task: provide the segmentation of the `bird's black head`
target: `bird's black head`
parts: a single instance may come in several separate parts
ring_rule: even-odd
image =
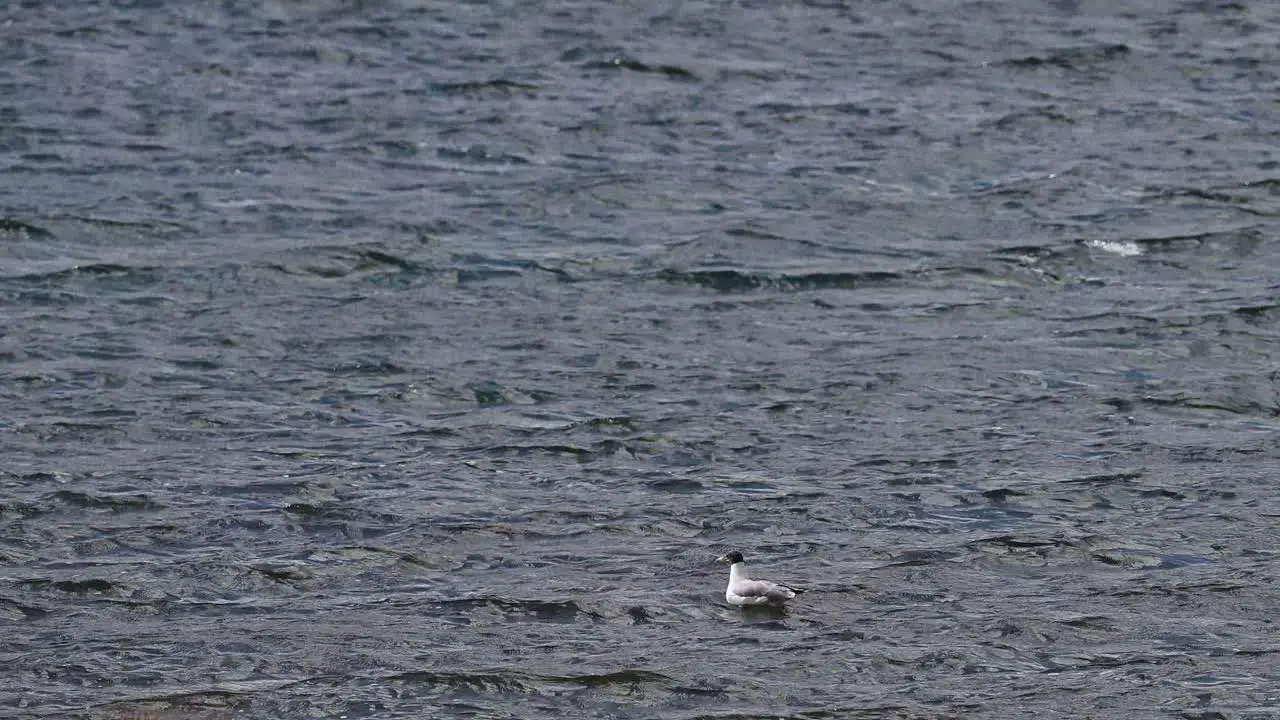
[[[743,555],[737,551],[733,551],[717,559],[718,562],[724,562],[732,565],[733,564],[742,563],[744,560]]]

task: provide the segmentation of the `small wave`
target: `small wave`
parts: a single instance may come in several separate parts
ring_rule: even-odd
[[[695,82],[700,80],[697,74],[685,68],[669,64],[651,64],[624,57],[612,57],[607,59],[584,62],[581,66],[585,69],[622,70],[640,73],[659,74],[671,79],[691,82]]]
[[[482,81],[436,83],[432,86],[434,90],[444,93],[468,95],[491,94],[507,95],[515,93],[531,93],[540,89],[537,85],[499,78]]]
[[[48,615],[50,611],[44,608],[19,602],[5,598],[0,598],[0,618],[3,618],[6,614],[12,619],[37,619]]]
[[[51,498],[59,503],[85,509],[109,509],[117,512],[151,510],[157,509],[161,506],[146,494],[97,494],[65,490],[61,490],[54,493]]]
[[[469,615],[478,611],[491,610],[499,610],[507,621],[565,624],[575,623],[582,619],[592,622],[604,621],[600,614],[582,608],[575,600],[537,600],[519,599],[497,596],[485,597],[467,598],[437,601],[430,604],[442,611],[459,613]]]
[[[45,228],[11,218],[4,217],[0,217],[0,235],[17,236],[31,238],[36,238],[45,239],[53,237],[53,233]]]
[[[115,594],[126,590],[126,586],[101,578],[88,578],[79,580],[59,580],[37,579],[23,580],[20,584],[35,588],[51,588],[65,593],[82,595],[94,593],[101,594]]]
[[[876,285],[882,285],[902,280],[905,276],[901,273],[885,271],[851,272],[820,272],[800,274],[765,274],[728,269],[687,271],[672,269],[666,269],[657,273],[657,278],[668,282],[701,286],[721,292],[739,292],[769,289],[788,291],[807,291],[829,289],[853,289]]]
[[[1066,48],[1040,55],[1033,55],[1007,60],[1006,64],[1012,67],[1026,69],[1034,69],[1048,67],[1080,71],[1102,64],[1125,58],[1132,52],[1125,44],[1104,44],[1094,46]]]

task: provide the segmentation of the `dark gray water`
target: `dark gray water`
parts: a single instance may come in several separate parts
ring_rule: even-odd
[[[1280,3],[1203,1],[905,2],[291,2],[8,3],[0,23],[0,715],[29,718],[1280,718],[1280,461]],[[723,605],[724,570],[713,557],[740,548],[761,574],[809,588],[787,614],[746,614]]]

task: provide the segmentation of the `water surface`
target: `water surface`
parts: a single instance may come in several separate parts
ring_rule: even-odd
[[[886,718],[1264,718],[1277,716],[1277,382],[1280,5],[1209,2],[786,2],[590,3],[590,2],[13,4],[0,13],[0,399],[0,714],[36,718]],[[723,605],[719,553],[739,548],[760,574],[809,588],[787,615],[746,614]]]

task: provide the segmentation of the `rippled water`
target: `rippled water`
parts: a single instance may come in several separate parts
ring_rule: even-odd
[[[1277,447],[1280,331],[1280,4],[1221,2],[410,2],[12,3],[0,10],[0,453],[0,715],[39,718],[567,718],[1270,718],[1280,716]],[[746,613],[723,605],[724,570],[712,558],[739,548],[760,574],[809,588],[787,613]]]

